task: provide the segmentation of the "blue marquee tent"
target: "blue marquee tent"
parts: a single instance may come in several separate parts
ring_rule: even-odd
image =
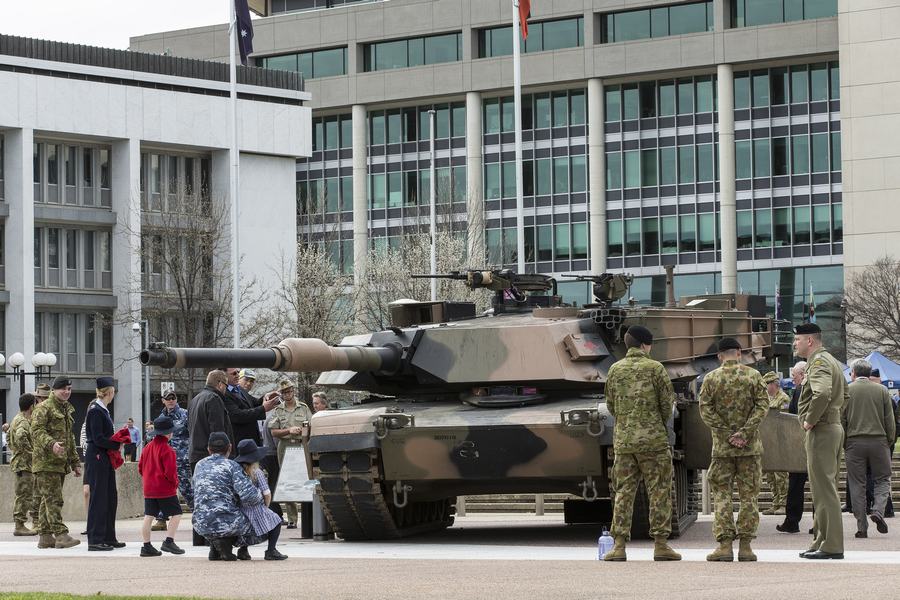
[[[879,369],[882,383],[884,385],[890,389],[896,389],[900,388],[900,365],[892,361],[879,352],[875,351],[864,358],[871,363],[873,369]],[[848,367],[844,372],[846,380],[850,382],[850,368]]]

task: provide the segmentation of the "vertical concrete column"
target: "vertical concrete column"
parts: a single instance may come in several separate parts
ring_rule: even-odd
[[[112,233],[112,258],[113,292],[117,301],[117,314],[113,321],[113,354],[118,382],[118,390],[115,407],[119,422],[127,416],[132,416],[137,420],[141,414],[145,420],[152,416],[143,414],[143,395],[142,368],[136,357],[142,344],[141,330],[135,331],[131,325],[141,320],[141,262],[140,254],[141,232],[140,165],[140,140],[132,138],[113,142],[111,150],[111,187],[112,209],[116,216],[117,222]]]
[[[717,70],[718,112],[718,150],[720,181],[719,199],[720,203],[721,259],[722,293],[737,293],[737,267],[735,159],[733,68],[731,64],[719,64]]]
[[[231,224],[231,211],[230,178],[231,158],[229,149],[212,151],[210,165],[210,204],[215,207],[216,214],[221,216],[221,227],[223,231],[228,232],[219,239],[221,246],[213,252],[213,268],[215,273],[230,273],[236,276],[240,276],[240,269],[232,266],[232,261],[230,248]],[[230,282],[223,286],[223,293],[232,291]],[[231,329],[229,326],[227,338],[229,346],[231,343]],[[193,393],[194,389],[187,392]],[[238,256],[239,265],[241,260]]]
[[[25,371],[33,371],[31,359],[35,351],[34,342],[34,260],[32,251],[34,236],[33,152],[34,134],[33,129],[18,129],[4,132],[5,196],[9,206],[9,215],[5,226],[6,248],[6,288],[11,296],[6,311],[6,347],[7,357],[15,352],[22,352],[26,358]],[[8,394],[7,408],[3,410],[7,420],[18,411],[18,380],[10,380],[11,388]],[[33,376],[27,376],[25,390],[33,390],[35,384]]]
[[[353,165],[353,214],[354,282],[358,286],[364,278],[366,273],[366,261],[368,253],[368,229],[367,168],[367,113],[365,105],[355,104],[352,108],[352,143]]]
[[[466,134],[467,186],[466,204],[467,208],[467,241],[468,263],[471,267],[476,268],[484,262],[485,250],[485,231],[483,190],[482,109],[482,100],[479,92],[466,92]]]
[[[593,275],[602,274],[606,269],[607,249],[606,188],[605,172],[606,168],[604,140],[605,136],[605,110],[603,82],[597,78],[588,79],[587,97],[588,109],[588,134],[590,245],[590,268]]]

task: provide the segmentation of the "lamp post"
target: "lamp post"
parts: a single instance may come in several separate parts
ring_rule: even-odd
[[[52,367],[57,364],[57,358],[55,354],[39,352],[34,355],[31,362],[36,371],[27,372],[23,369],[25,362],[25,356],[20,352],[15,352],[7,359],[0,353],[0,367],[7,365],[14,370],[11,372],[0,372],[0,375],[10,376],[15,379],[19,379],[20,389],[20,395],[25,393],[25,378],[32,375],[49,377]]]
[[[149,366],[143,365],[143,405],[141,427],[149,419],[150,413],[150,375]],[[148,320],[144,319],[133,323],[132,330],[136,333],[141,333],[142,350],[148,348],[149,342],[149,324]]]

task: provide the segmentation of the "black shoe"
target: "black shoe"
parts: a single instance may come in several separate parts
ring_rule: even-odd
[[[160,548],[162,551],[177,555],[185,554],[185,550],[181,549],[174,541],[170,542],[167,540],[162,543]]]
[[[141,546],[140,555],[142,557],[152,557],[161,556],[162,552],[151,545],[146,544]]]
[[[872,514],[869,519],[876,524],[877,531],[882,534],[888,533],[888,527],[884,520],[883,516],[876,514]]]
[[[217,550],[221,560],[226,561],[237,561],[238,559],[232,550],[233,544],[236,538],[220,538],[212,541],[211,543]]]
[[[286,529],[296,529],[297,527],[296,523],[292,522],[288,522]]]
[[[84,536],[88,535],[88,533],[86,530],[82,532],[81,531],[80,535]]]
[[[866,531],[859,531],[855,532],[855,538],[866,538],[868,537]]]
[[[825,559],[844,559],[844,553],[830,553],[819,550],[812,552],[808,552],[800,555],[803,558],[816,560]]]
[[[815,535],[815,531],[814,528],[810,528],[808,531],[809,534],[811,535]]]
[[[223,560],[221,556],[216,548],[211,546],[209,552],[208,559],[211,561],[219,561]]]
[[[809,549],[805,551],[799,553],[799,557],[804,558],[808,554],[810,554],[818,551],[813,549]]]
[[[252,559],[246,546],[241,546],[236,554],[237,560],[248,561]]]
[[[843,513],[847,513],[852,512],[852,510],[847,504],[841,506],[841,512]]]
[[[126,547],[126,543],[115,540],[113,541],[108,541],[104,543],[114,548],[122,548]]]
[[[99,543],[97,544],[88,544],[88,551],[112,551],[113,547],[105,543]]]
[[[790,527],[786,525],[782,524],[776,524],[776,530],[783,533],[790,533],[788,534],[799,533],[799,526]]]
[[[281,553],[276,549],[270,550],[266,550],[264,554],[264,560],[285,560],[289,557]]]

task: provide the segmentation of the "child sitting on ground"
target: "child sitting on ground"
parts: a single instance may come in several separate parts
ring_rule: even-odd
[[[264,560],[284,560],[289,558],[276,549],[276,544],[280,534],[282,519],[268,507],[272,498],[265,474],[259,466],[259,461],[266,455],[266,448],[258,447],[252,439],[244,439],[238,445],[238,455],[234,460],[242,465],[246,475],[263,496],[264,502],[256,505],[241,505],[241,510],[247,518],[251,525],[256,538],[260,542],[267,539],[268,547],[264,554]],[[246,544],[242,545],[237,554],[238,560],[251,560]]]
[[[166,537],[160,548],[163,551],[179,555],[186,552],[174,543],[174,537],[180,523],[182,511],[177,496],[178,477],[177,473],[176,454],[169,444],[174,431],[174,422],[170,417],[162,415],[153,421],[153,437],[141,453],[138,468],[143,480],[144,504],[144,517],[142,529],[143,545],[140,552],[141,557],[161,556],[161,552],[151,544],[151,525],[159,513],[169,518]]]

